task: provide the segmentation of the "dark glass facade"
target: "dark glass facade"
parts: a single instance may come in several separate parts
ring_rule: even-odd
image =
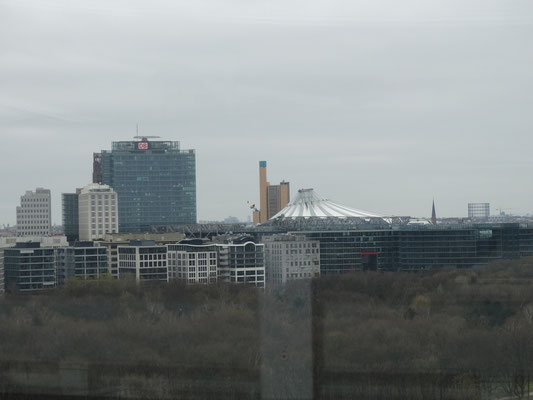
[[[219,278],[222,282],[241,283],[253,284],[257,287],[265,288],[265,270],[264,245],[249,242],[242,244],[231,244],[217,245],[219,265]]]
[[[313,231],[303,232],[308,238],[320,241],[321,267],[321,274],[328,275],[358,270],[392,270],[417,271],[440,267],[467,268],[486,264],[497,259],[513,259],[533,255],[533,229],[517,224],[480,224],[465,226],[419,227],[406,227],[397,230],[347,231]]]
[[[327,275],[344,273],[357,270],[372,269],[390,269],[398,264],[399,256],[399,249],[397,232],[391,230],[359,231],[322,231],[304,232],[308,239],[317,240],[320,242],[320,269],[322,275]]]
[[[36,290],[55,287],[56,279],[55,257],[53,248],[40,248],[39,243],[18,243],[16,248],[8,248],[4,250],[4,258],[5,280],[6,288],[13,287],[21,291]]]
[[[70,243],[79,240],[79,224],[78,201],[79,195],[76,193],[62,193],[62,220],[64,233]]]
[[[119,231],[124,232],[142,232],[149,231],[151,225],[186,224],[196,224],[196,177],[195,154],[194,150],[180,150],[179,142],[173,141],[143,141],[135,141],[113,142],[111,151],[102,151],[101,156],[102,183],[110,186],[118,193]]]
[[[528,224],[523,224],[519,230],[519,236],[520,256],[533,256],[533,226],[529,226]]]
[[[58,248],[56,252],[57,278],[57,284],[60,285],[64,284],[65,280],[74,277],[86,280],[99,278],[102,275],[108,273],[108,266],[107,249],[104,247],[94,247],[91,242],[87,243],[83,242],[72,247]]]

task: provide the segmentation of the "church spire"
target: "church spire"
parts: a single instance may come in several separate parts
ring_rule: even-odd
[[[432,210],[432,214],[431,219],[432,224],[435,225],[437,224],[437,220],[435,208],[435,203],[433,198]]]

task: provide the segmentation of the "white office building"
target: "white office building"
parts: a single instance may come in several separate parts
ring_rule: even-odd
[[[184,244],[179,243],[177,244],[171,244],[167,245],[168,252],[169,275],[169,279],[177,279],[189,284],[208,284],[217,282],[217,249],[216,245],[206,245]]]
[[[82,241],[91,241],[99,239],[104,239],[107,233],[118,233],[118,201],[117,194],[109,185],[91,184],[82,189],[79,195],[78,205],[79,219],[79,239]]]
[[[20,199],[20,206],[17,207],[17,229],[16,234],[18,237],[37,236],[50,236],[52,224],[51,217],[51,193],[49,189],[38,188],[34,191],[27,191]]]
[[[282,234],[277,234],[263,238],[265,249],[265,262],[267,283],[276,284],[285,284],[288,280],[309,279],[320,275],[320,248],[318,240],[308,240],[304,235]]]
[[[155,241],[137,240],[133,240],[128,246],[117,246],[118,260],[118,278],[123,279],[129,276],[133,277],[138,281],[151,281],[156,280],[168,282],[167,247],[163,245],[157,245]]]

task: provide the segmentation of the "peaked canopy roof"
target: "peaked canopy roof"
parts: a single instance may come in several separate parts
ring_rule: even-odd
[[[377,214],[350,208],[343,206],[326,199],[322,199],[315,193],[313,189],[300,189],[295,199],[270,219],[283,218],[313,217],[324,218],[330,217],[345,218],[349,217],[368,218],[382,218],[382,216]]]

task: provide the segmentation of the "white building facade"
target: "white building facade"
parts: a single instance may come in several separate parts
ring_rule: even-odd
[[[266,249],[265,250],[266,277],[269,284],[285,284],[288,280],[309,279],[320,276],[320,245],[318,240],[308,240],[304,235],[282,234],[278,234],[262,238]]]
[[[91,241],[100,239],[104,239],[107,233],[118,233],[118,199],[117,194],[109,185],[91,184],[82,189],[79,195],[78,211],[79,213],[79,239],[82,241]]]
[[[17,229],[16,234],[18,237],[37,236],[50,236],[52,227],[51,212],[51,193],[49,189],[38,188],[34,191],[27,191],[20,199],[20,206],[17,207]]]
[[[217,249],[215,245],[205,245],[179,244],[171,244],[167,245],[168,252],[169,274],[169,279],[176,279],[184,282],[188,284],[209,284],[217,282],[217,266],[218,262],[217,257]]]
[[[128,275],[132,276],[138,281],[169,281],[167,258],[167,247],[163,245],[156,245],[154,241],[141,241],[131,241],[128,246],[117,246],[118,260],[118,278],[122,279]]]

